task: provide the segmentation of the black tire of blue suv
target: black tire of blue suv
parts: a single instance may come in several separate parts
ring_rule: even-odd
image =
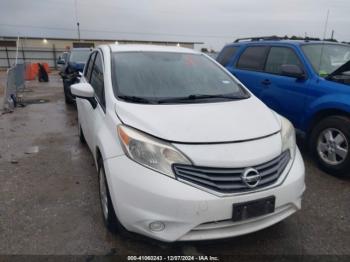
[[[339,176],[350,176],[349,172],[350,170],[350,151],[349,153],[350,145],[350,118],[344,116],[336,115],[334,116],[330,116],[318,122],[312,129],[309,141],[309,148],[311,153],[313,157],[316,161],[321,169],[328,173],[332,175]],[[344,139],[346,140],[342,142],[342,146],[347,148],[347,153],[343,160],[337,164],[331,164],[324,160],[319,152],[319,146],[321,142],[325,146],[329,148],[325,150],[332,150],[332,143],[323,142],[322,139],[322,135],[331,129],[335,133],[340,131]]]

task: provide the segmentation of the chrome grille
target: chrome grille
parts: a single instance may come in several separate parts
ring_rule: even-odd
[[[243,181],[241,177],[246,167],[238,168],[227,168],[205,167],[194,166],[190,165],[174,164],[173,169],[177,179],[186,181],[205,188],[222,193],[236,193],[248,191],[266,187],[275,183],[283,172],[287,165],[290,159],[290,152],[287,150],[277,157],[265,163],[251,167],[258,171],[261,177],[259,184],[253,189],[248,187]]]

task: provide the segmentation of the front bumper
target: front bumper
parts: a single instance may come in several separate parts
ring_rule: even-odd
[[[280,186],[263,191],[233,196],[220,197],[188,185],[144,167],[136,163],[125,156],[121,156],[105,160],[104,165],[113,204],[119,220],[127,230],[151,237],[159,240],[168,242],[180,240],[200,240],[230,237],[246,234],[268,227],[286,218],[301,208],[301,198],[305,188],[304,177],[305,169],[299,150],[297,150],[295,159],[287,177]],[[275,213],[235,223],[231,220],[233,204],[267,197],[272,195],[276,197]],[[156,221],[161,221],[166,227],[161,231],[154,231],[150,230],[149,224]]]

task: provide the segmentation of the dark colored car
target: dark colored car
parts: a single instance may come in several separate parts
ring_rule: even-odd
[[[65,100],[67,104],[71,104],[75,102],[75,98],[72,94],[70,90],[71,85],[79,82],[79,73],[82,73],[85,65],[89,56],[91,52],[91,48],[75,48],[68,52],[67,56],[66,61],[59,59],[58,64],[65,64],[61,68],[60,76],[62,77],[64,90]]]
[[[231,44],[226,45],[217,57],[218,61],[235,76],[269,107],[290,120],[299,131],[305,136],[311,152],[321,168],[329,173],[339,175],[350,175],[350,45],[323,41],[295,40],[254,38],[249,40],[242,39]]]

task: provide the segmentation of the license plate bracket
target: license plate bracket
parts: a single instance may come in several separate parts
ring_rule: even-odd
[[[275,196],[270,196],[265,198],[264,198],[246,202],[243,203],[233,204],[232,220],[235,222],[242,221],[248,219],[257,217],[272,213],[275,211]]]

